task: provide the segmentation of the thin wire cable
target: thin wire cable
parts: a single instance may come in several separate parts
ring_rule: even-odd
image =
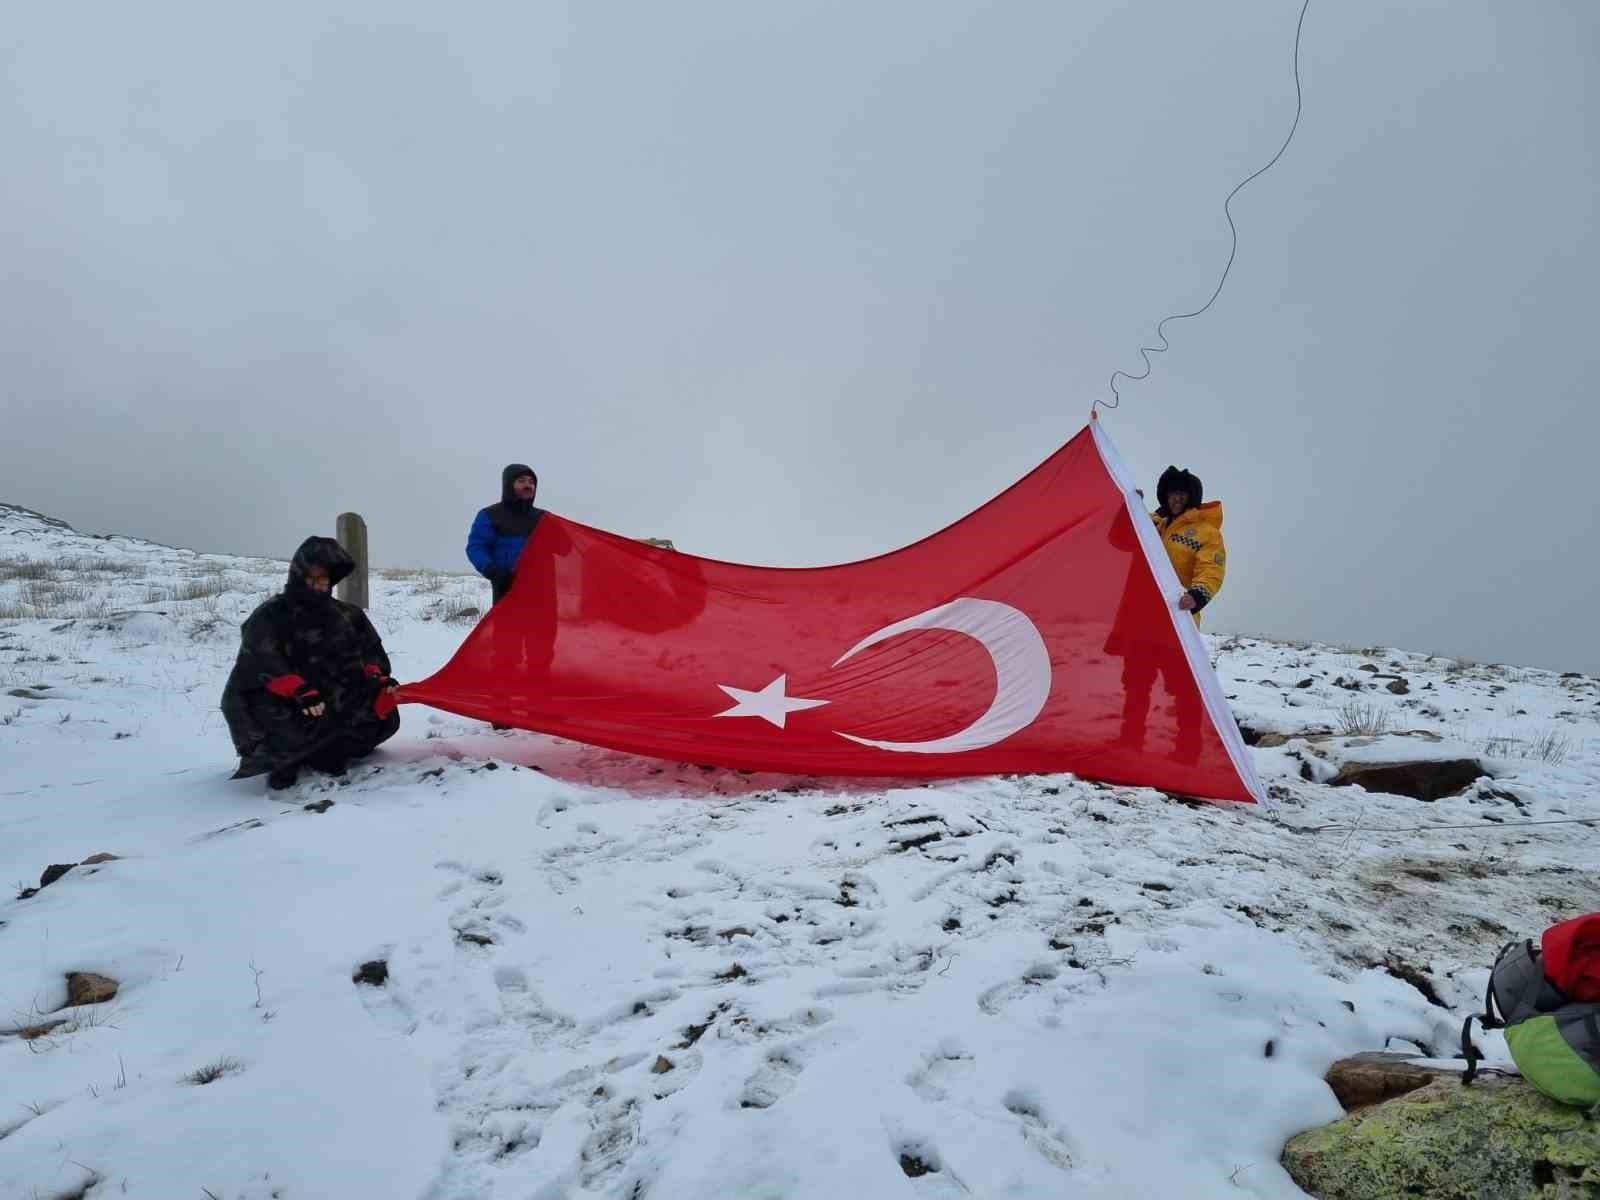
[[[1239,243],[1237,228],[1231,210],[1231,202],[1245,187],[1274,166],[1286,151],[1296,132],[1303,111],[1303,96],[1300,72],[1300,52],[1303,27],[1310,0],[1303,0],[1295,34],[1293,68],[1296,96],[1295,115],[1287,135],[1277,151],[1267,163],[1239,183],[1225,199],[1224,210],[1232,240],[1230,253],[1214,291],[1204,304],[1194,311],[1167,315],[1156,326],[1160,346],[1140,346],[1139,353],[1145,364],[1144,371],[1138,374],[1117,370],[1110,375],[1109,384],[1114,399],[1109,401],[1096,397],[1091,407],[1091,416],[1099,406],[1111,409],[1120,408],[1120,393],[1117,386],[1118,376],[1137,382],[1148,377],[1154,369],[1150,354],[1166,352],[1171,346],[1163,330],[1169,322],[1197,317],[1209,309],[1221,293],[1236,257]]]
[[[1306,834],[1348,830],[1358,830],[1365,833],[1409,833],[1454,830],[1480,830],[1484,831],[1505,830],[1534,826],[1574,824],[1585,825],[1600,824],[1600,817],[1497,822],[1479,822],[1467,824],[1449,824],[1415,827],[1384,827],[1360,825],[1333,824],[1310,826],[1293,826],[1286,823],[1284,827],[1294,832]]]

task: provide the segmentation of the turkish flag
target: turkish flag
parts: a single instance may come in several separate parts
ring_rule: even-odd
[[[902,777],[1057,772],[1220,799],[1258,801],[1262,792],[1191,615],[1176,609],[1182,588],[1109,440],[1093,422],[1034,471],[971,515],[909,547],[865,561],[823,568],[783,569],[730,564],[657,548],[546,513],[525,547],[511,592],[480,622],[448,664],[426,680],[402,687],[401,700],[630,752],[696,763],[814,775]]]

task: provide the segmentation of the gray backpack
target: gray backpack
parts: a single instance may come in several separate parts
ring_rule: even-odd
[[[1593,932],[1598,923],[1593,915],[1553,927],[1545,935],[1543,951],[1529,939],[1504,946],[1492,966],[1483,1013],[1467,1017],[1462,1027],[1461,1052],[1468,1065],[1461,1079],[1465,1086],[1474,1080],[1482,1055],[1472,1043],[1469,1029],[1476,1018],[1484,1029],[1505,1029],[1508,1046],[1521,1074],[1538,1089],[1557,1101],[1585,1106],[1600,1102],[1600,1003],[1592,999],[1594,984]],[[1577,997],[1562,988],[1546,972],[1552,967]]]

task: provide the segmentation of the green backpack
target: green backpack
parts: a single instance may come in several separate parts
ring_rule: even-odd
[[[1476,1016],[1484,1029],[1503,1028],[1512,1057],[1524,1078],[1549,1097],[1563,1103],[1585,1107],[1600,1104],[1600,912],[1558,924],[1546,930],[1537,949],[1530,938],[1503,946],[1492,968],[1483,1013]],[[1461,1048],[1468,1065],[1462,1082],[1470,1086],[1482,1056],[1470,1039],[1471,1015],[1463,1023]]]

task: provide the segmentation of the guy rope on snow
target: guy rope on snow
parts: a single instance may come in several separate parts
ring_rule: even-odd
[[[1348,831],[1394,833],[1424,833],[1438,831],[1480,830],[1487,831],[1535,826],[1574,824],[1587,825],[1600,824],[1600,817],[1527,820],[1502,822],[1487,821],[1464,824],[1450,824],[1414,827],[1387,827],[1342,823],[1308,826],[1300,826],[1283,823],[1282,827],[1291,832],[1302,834]]]

